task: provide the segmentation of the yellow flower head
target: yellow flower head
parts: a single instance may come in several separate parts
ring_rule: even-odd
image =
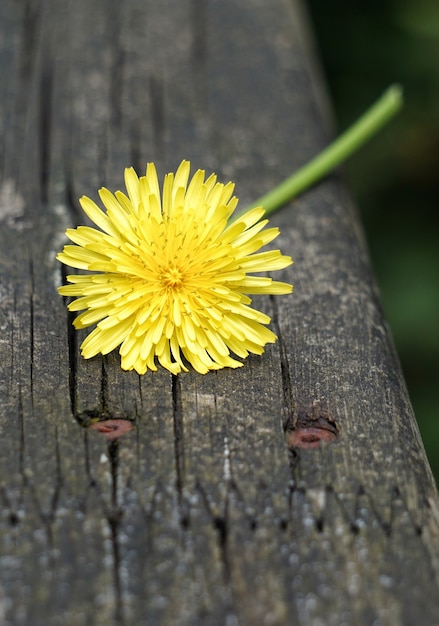
[[[242,363],[231,357],[231,352],[244,359],[250,353],[262,354],[265,343],[276,341],[276,335],[263,325],[271,321],[267,315],[252,308],[248,294],[284,294],[292,292],[292,286],[264,276],[249,276],[247,272],[264,272],[288,267],[293,260],[277,251],[257,251],[278,236],[278,228],[263,229],[268,220],[260,221],[264,211],[262,207],[252,209],[228,223],[239,201],[232,196],[234,185],[217,183],[215,174],[205,180],[205,172],[199,169],[189,182],[190,164],[184,160],[175,174],[165,176],[162,195],[154,165],[148,164],[145,176],[139,178],[132,167],[125,170],[126,195],[119,190],[114,194],[104,187],[98,193],[106,212],[85,196],[79,199],[83,210],[100,230],[84,226],[67,230],[66,234],[75,245],[66,245],[57,258],[66,265],[93,273],[68,275],[69,284],[58,288],[61,295],[78,298],[68,305],[70,311],[84,310],[74,320],[77,330],[98,323],[81,345],[82,355],[86,358],[108,353],[120,345],[121,365],[124,370],[135,370],[140,374],[157,369],[156,360],[174,374],[187,370],[188,363],[200,373],[225,367],[240,367]]]

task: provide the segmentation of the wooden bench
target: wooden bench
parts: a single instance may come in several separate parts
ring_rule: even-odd
[[[1,130],[0,223],[0,422],[1,444],[0,623],[10,626],[175,625],[432,626],[439,623],[439,501],[390,336],[381,310],[357,212],[342,181],[335,175],[272,217],[281,230],[278,246],[296,261],[281,277],[295,285],[294,295],[255,300],[270,316],[279,340],[260,357],[249,357],[242,369],[173,376],[163,369],[143,376],[120,370],[118,353],[85,361],[78,354],[82,334],[72,330],[72,319],[56,289],[64,277],[55,256],[65,242],[64,230],[85,221],[76,199],[83,194],[96,198],[97,187],[122,188],[123,167],[133,164],[139,173],[153,160],[162,176],[185,158],[224,181],[234,180],[242,209],[312,157],[330,140],[326,98],[300,0],[75,0],[2,0],[0,7],[0,126]],[[118,439],[84,426],[120,418],[134,427]]]

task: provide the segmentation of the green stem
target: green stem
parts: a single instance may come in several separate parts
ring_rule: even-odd
[[[318,181],[340,164],[356,151],[395,115],[402,108],[403,98],[401,88],[397,85],[390,86],[377,102],[369,109],[346,131],[329,146],[295,173],[283,181],[279,185],[250,205],[247,209],[259,206],[264,206],[266,216],[271,214]]]

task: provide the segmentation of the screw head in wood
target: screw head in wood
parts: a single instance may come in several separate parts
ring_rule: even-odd
[[[101,421],[90,424],[88,428],[98,432],[105,436],[109,441],[114,441],[122,435],[132,430],[133,428],[133,424],[130,420],[124,419],[109,419]]]
[[[287,443],[288,447],[298,447],[310,449],[321,447],[320,446],[321,441],[330,442],[336,440],[336,433],[321,427],[305,427],[296,429],[287,433]]]

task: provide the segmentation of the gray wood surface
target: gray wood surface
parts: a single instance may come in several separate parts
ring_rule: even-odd
[[[182,158],[235,183],[242,208],[313,156],[329,139],[325,102],[301,5],[287,0],[2,0],[0,4],[0,455],[0,624],[33,626],[134,625],[240,625],[385,626],[439,624],[439,502],[389,333],[382,315],[356,210],[343,184],[335,175],[272,218],[283,229],[277,244],[296,261],[281,277],[295,284],[294,295],[256,301],[271,317],[280,341],[238,370],[173,377],[164,370],[142,376],[121,371],[117,354],[84,362],[77,351],[82,334],[73,332],[63,299],[55,292],[64,277],[55,256],[64,243],[64,228],[84,222],[76,199],[83,193],[95,198],[97,187],[121,188],[123,168],[133,164],[140,173],[149,159],[155,161],[161,175],[176,168]],[[113,441],[83,426],[94,417],[130,419],[134,429]],[[326,429],[335,439],[316,448],[293,445],[313,442],[307,427]]]

